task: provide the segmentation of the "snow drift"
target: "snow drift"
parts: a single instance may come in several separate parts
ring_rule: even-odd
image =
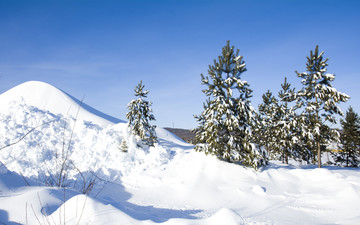
[[[228,225],[251,224],[360,224],[360,212],[357,206],[360,201],[360,169],[332,167],[318,169],[312,166],[285,166],[273,161],[268,167],[260,171],[220,161],[215,157],[193,151],[193,147],[162,128],[156,130],[160,142],[153,147],[143,149],[138,147],[134,137],[122,121],[108,116],[84,104],[60,90],[43,82],[27,82],[0,95],[0,144],[4,146],[18,141],[28,133],[19,143],[0,150],[0,223],[13,224],[139,224],[211,225],[224,224]],[[59,170],[64,151],[69,163],[66,180],[63,184],[68,188],[48,187],[44,186],[44,182],[49,183]],[[92,179],[96,181],[89,195],[80,194],[82,185]],[[122,152],[117,148],[123,139],[130,145],[127,153]],[[80,109],[77,119],[75,114]]]
[[[11,170],[19,172],[27,177],[39,179],[44,179],[58,171],[62,161],[58,159],[66,155],[71,163],[77,166],[69,172],[69,179],[75,179],[79,171],[94,171],[108,180],[116,180],[121,174],[125,174],[135,167],[128,164],[137,164],[144,156],[149,157],[149,150],[138,149],[135,139],[130,133],[126,123],[118,119],[109,116],[94,109],[62,91],[48,84],[42,82],[32,81],[20,85],[6,92],[0,96],[1,111],[0,118],[0,143],[7,145],[13,143],[27,135],[23,141],[0,153],[2,161],[7,163],[7,167]],[[188,145],[164,129],[158,127],[157,132],[161,143],[166,144],[173,143],[184,147]],[[123,153],[117,148],[124,138],[130,147],[127,155]],[[158,146],[159,150],[156,154],[163,152],[166,156],[169,151]]]

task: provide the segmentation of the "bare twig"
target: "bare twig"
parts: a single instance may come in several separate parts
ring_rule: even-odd
[[[16,141],[7,145],[6,145],[2,147],[0,147],[0,151],[5,148],[9,147],[18,143],[21,141],[32,132],[36,129],[40,127],[50,123],[56,120],[57,119],[55,119],[39,125],[35,127],[34,127],[27,132],[26,134],[21,137]]]
[[[47,224],[51,224],[50,223],[46,210],[46,209],[43,205],[41,200],[40,197],[39,193],[37,193],[37,195],[41,208],[41,212],[43,216],[44,223],[45,225],[45,218],[47,223]]]
[[[63,205],[64,207],[64,211],[63,215],[64,219],[64,225],[65,225],[66,221],[66,209],[65,208],[66,204],[65,206],[66,198],[66,191],[65,187],[63,188],[64,192],[64,197],[63,195],[64,201]]]
[[[21,176],[25,182],[27,186],[31,186],[27,180],[26,179],[22,172],[21,172],[19,168],[18,169],[18,170]]]
[[[35,211],[32,205],[31,206],[33,213],[37,220],[40,225],[41,223],[35,212]]]
[[[25,207],[26,211],[26,225],[28,225],[28,220],[27,207],[27,201],[26,204],[26,209]]]
[[[33,131],[37,128],[43,125],[44,124],[40,125],[37,127],[35,127],[33,128],[24,135],[19,139],[15,142],[9,144],[0,148],[1,151],[3,149],[9,147],[18,143],[22,140]]]
[[[84,211],[85,209],[86,204],[88,196],[86,194],[85,199],[81,213],[79,219],[77,223],[77,225],[79,225]]]

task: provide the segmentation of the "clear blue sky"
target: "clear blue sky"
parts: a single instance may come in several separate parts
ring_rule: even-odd
[[[85,102],[99,110],[121,119],[125,119],[126,105],[133,97],[133,89],[141,79],[149,91],[149,100],[153,102],[154,114],[157,120],[154,124],[165,127],[193,128],[197,125],[193,115],[202,112],[202,104],[206,97],[201,91],[200,73],[207,74],[208,65],[221,53],[221,49],[229,39],[244,57],[248,71],[242,75],[242,79],[248,81],[253,91],[252,105],[256,108],[261,101],[261,95],[269,89],[277,94],[285,76],[298,89],[302,86],[294,71],[305,71],[306,56],[318,43],[320,50],[325,50],[325,57],[330,57],[328,71],[337,75],[333,84],[336,89],[351,96],[349,102],[341,105],[344,112],[350,104],[359,114],[360,110],[360,73],[358,67],[360,60],[360,1],[332,0],[297,1],[293,0],[275,1],[189,1],[185,0],[173,1],[97,1],[93,0],[81,1],[34,1],[0,0],[0,93],[26,81],[37,80],[47,82],[80,99],[85,95]]]

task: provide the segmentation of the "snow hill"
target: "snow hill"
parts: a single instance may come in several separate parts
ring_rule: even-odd
[[[290,165],[286,166],[274,161],[260,171],[220,161],[215,157],[205,155],[194,151],[192,147],[161,127],[156,130],[160,142],[153,147],[144,149],[138,147],[126,124],[120,120],[109,116],[94,109],[62,91],[46,83],[32,81],[20,85],[0,95],[0,147],[10,145],[0,150],[0,224],[147,224],[201,225],[278,224],[360,224],[360,169],[329,167],[318,169],[313,166]],[[51,184],[58,174],[65,157],[67,162],[66,173],[63,184],[68,188],[49,187],[44,184]],[[129,148],[127,154],[118,149],[122,140],[126,140]],[[94,186],[89,195],[80,193],[93,181]]]
[[[0,97],[0,105],[5,106],[12,102],[22,102],[28,105],[34,106],[42,110],[49,111],[55,114],[60,114],[68,116],[78,117],[79,119],[91,121],[97,124],[103,125],[107,125],[112,123],[116,123],[125,122],[105,114],[89,106],[77,99],[73,97],[65,92],[50,85],[46,83],[38,81],[29,81],[13,88],[4,93]],[[78,116],[77,115],[78,109],[79,111]]]

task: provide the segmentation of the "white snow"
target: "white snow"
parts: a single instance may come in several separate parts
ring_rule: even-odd
[[[29,81],[15,87],[2,94],[0,97],[0,103],[1,107],[0,112],[6,112],[7,108],[3,106],[6,106],[13,101],[17,102],[21,101],[29,105],[35,106],[40,109],[56,114],[70,115],[76,117],[80,105],[81,105],[77,118],[91,121],[94,123],[102,125],[105,125],[122,122],[124,122],[113,117],[109,116],[94,109],[77,99],[71,96],[65,92],[56,88],[49,84],[43,82],[37,81]]]
[[[0,147],[17,142],[32,128],[37,128],[16,144],[0,150],[0,224],[142,224],[200,225],[277,224],[360,224],[360,169],[329,167],[319,169],[314,166],[285,165],[273,160],[269,166],[258,171],[238,165],[220,161],[215,157],[194,151],[193,147],[162,128],[157,128],[156,132],[159,138],[159,143],[147,149],[137,147],[135,137],[129,132],[126,123],[99,112],[52,86],[41,82],[29,82],[18,86],[0,95]],[[67,154],[69,165],[67,181],[68,188],[47,187],[43,182],[59,171],[63,151]],[[94,178],[97,182],[88,196],[79,192],[84,182],[82,175],[87,183]],[[122,140],[126,140],[129,148],[127,154],[118,149]],[[76,120],[76,111],[81,108]]]

